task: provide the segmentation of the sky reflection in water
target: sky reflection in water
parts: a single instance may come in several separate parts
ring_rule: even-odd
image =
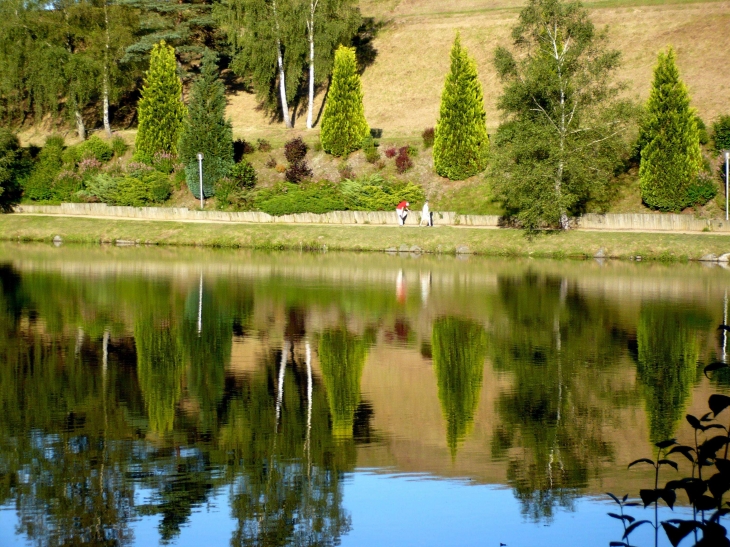
[[[689,265],[473,260],[348,255],[305,255],[133,249],[59,249],[2,246],[0,260],[0,544],[58,545],[64,543],[144,545],[166,542],[178,545],[509,545],[605,545],[621,538],[620,524],[608,518],[605,491],[636,494],[653,481],[647,470],[625,470],[628,461],[651,454],[651,442],[670,436],[689,437],[682,418],[687,411],[702,414],[708,395],[730,384],[720,375],[712,384],[701,375],[701,365],[722,357],[724,340],[715,328],[724,319],[729,272]],[[637,544],[653,544],[647,531]]]

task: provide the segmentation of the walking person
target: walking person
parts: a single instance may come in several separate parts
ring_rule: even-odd
[[[433,226],[432,213],[430,212],[428,200],[426,200],[423,206],[422,211],[421,218],[418,226],[421,226],[425,220],[427,227]]]
[[[396,206],[396,211],[398,218],[400,227],[404,225],[408,214],[410,212],[409,207],[410,203],[406,201],[402,201]]]

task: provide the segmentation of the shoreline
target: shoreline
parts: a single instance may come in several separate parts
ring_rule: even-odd
[[[148,245],[277,250],[338,251],[446,254],[512,257],[569,258],[602,258],[674,261],[690,261],[730,252],[730,234],[710,233],[618,232],[578,230],[529,236],[524,231],[513,229],[488,229],[465,226],[439,226],[432,228],[405,226],[294,224],[240,224],[205,222],[155,221],[136,219],[120,219],[7,214],[0,216],[0,240],[21,242],[48,242],[84,244]]]

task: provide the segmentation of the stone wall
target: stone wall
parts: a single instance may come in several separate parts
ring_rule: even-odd
[[[41,205],[20,205],[15,207],[15,212],[30,214],[59,215],[181,221],[263,223],[281,223],[363,225],[398,225],[396,211],[336,211],[323,214],[305,213],[275,217],[263,212],[235,212],[191,210],[187,208],[110,206],[96,203],[64,203],[59,206]],[[575,220],[578,229],[617,231],[651,231],[694,232],[709,231],[730,232],[730,223],[723,220],[698,219],[690,215],[664,214],[587,214]],[[458,215],[453,212],[433,212],[434,225],[499,227],[501,218],[496,215]],[[420,211],[413,211],[406,220],[406,225],[417,225],[420,221]]]

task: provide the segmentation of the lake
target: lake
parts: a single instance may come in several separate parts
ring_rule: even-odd
[[[639,489],[653,487],[653,469],[647,466],[626,467],[634,459],[657,456],[653,443],[672,437],[692,443],[693,433],[683,416],[706,414],[709,394],[730,392],[730,375],[721,371],[707,379],[703,366],[727,358],[727,335],[716,327],[727,320],[730,271],[717,265],[545,260],[372,254],[274,253],[145,247],[88,247],[0,244],[0,545],[67,545],[398,546],[498,546],[607,545],[622,538],[622,524],[606,514],[618,509],[605,492],[638,498]],[[647,525],[631,537],[638,545],[654,545],[653,531]],[[652,519],[654,510],[632,507],[634,517]],[[673,517],[692,515],[680,498]],[[664,481],[681,476],[667,466]],[[678,459],[681,473],[692,470]]]

